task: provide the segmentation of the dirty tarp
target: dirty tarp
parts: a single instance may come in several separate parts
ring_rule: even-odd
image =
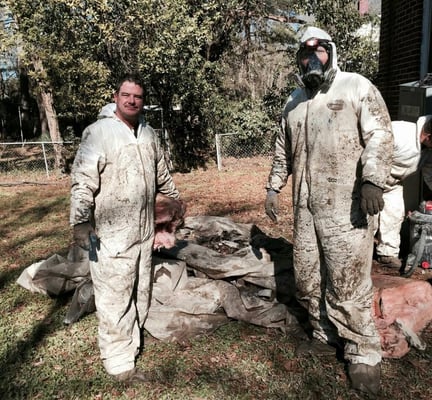
[[[55,296],[75,290],[78,285],[89,277],[88,252],[78,247],[73,246],[66,257],[55,254],[45,260],[37,262],[26,268],[18,278],[17,283],[30,291],[51,296]]]
[[[281,329],[288,333],[298,334],[301,330],[294,315],[303,317],[294,300],[295,289],[292,267],[292,245],[283,238],[269,238],[254,225],[234,223],[230,218],[203,216],[186,218],[183,227],[177,231],[176,247],[154,251],[154,274],[152,299],[148,317],[144,327],[152,336],[165,341],[181,341],[201,334],[210,333],[232,319],[243,321],[262,326]],[[401,358],[413,346],[423,351],[425,344],[420,335],[432,320],[432,286],[427,282],[398,277],[375,275],[373,279],[375,298],[372,311],[380,335],[384,358]],[[23,271],[17,282],[22,286],[32,291],[53,296],[69,291],[76,290],[65,318],[65,323],[72,323],[86,313],[95,311],[87,254],[83,249],[72,248],[66,258],[55,255],[44,261],[32,265]]]
[[[296,318],[282,301],[289,301],[293,296],[292,247],[286,240],[269,238],[253,225],[235,223],[227,217],[186,217],[183,227],[179,231],[177,245],[170,250],[162,249],[154,253],[154,277],[152,299],[148,317],[144,327],[153,336],[164,341],[177,341],[213,331],[231,319],[239,320],[262,326],[286,330],[298,331],[299,326]],[[88,299],[92,295],[87,252],[73,247],[66,258],[56,255],[25,269],[16,282],[28,290],[53,296],[69,291],[75,290],[71,306],[65,318],[65,324],[74,322],[85,313],[94,311],[94,299]],[[266,247],[277,251],[277,257],[273,260]]]

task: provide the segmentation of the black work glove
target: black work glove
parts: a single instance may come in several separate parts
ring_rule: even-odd
[[[92,226],[89,222],[85,222],[83,223],[77,224],[73,226],[73,239],[75,243],[75,244],[79,246],[85,250],[89,250],[90,248],[90,234],[95,234],[94,230]]]
[[[378,214],[382,210],[384,206],[383,193],[383,189],[369,182],[362,183],[361,192],[361,207],[362,211],[366,214],[373,215]]]
[[[265,209],[266,213],[270,218],[273,222],[277,222],[278,206],[278,193],[271,189],[267,191],[267,195],[265,201]]]

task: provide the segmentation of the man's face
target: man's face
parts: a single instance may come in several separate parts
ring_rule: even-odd
[[[426,133],[424,129],[422,129],[420,138],[421,144],[428,148],[432,148],[432,137],[431,139],[432,134],[430,133]]]
[[[141,113],[143,109],[143,88],[140,86],[132,82],[126,81],[121,86],[118,92],[114,93],[114,100],[116,104],[116,115],[123,121],[130,125],[134,125],[138,120]]]

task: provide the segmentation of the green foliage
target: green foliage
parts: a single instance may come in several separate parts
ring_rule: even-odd
[[[110,99],[110,91],[107,82],[110,71],[104,59],[104,44],[101,38],[100,19],[106,9],[102,6],[104,2],[98,1],[44,1],[15,0],[9,5],[17,20],[23,45],[23,54],[20,61],[27,69],[30,77],[36,85],[35,90],[45,87],[52,89],[57,113],[60,118],[78,119],[85,118],[88,113],[95,115],[97,109]],[[43,71],[35,68],[35,61],[40,61],[43,67]]]
[[[43,88],[52,92],[56,111],[62,126],[82,126],[95,119],[100,107],[109,102],[117,79],[126,72],[139,71],[147,83],[145,104],[158,104],[163,108],[164,126],[168,129],[174,158],[179,169],[188,170],[204,165],[212,155],[213,134],[241,129],[245,132],[266,132],[271,124],[277,125],[281,106],[293,85],[291,77],[295,64],[294,46],[296,25],[291,24],[293,11],[313,13],[318,25],[328,30],[337,44],[342,69],[355,70],[371,77],[376,69],[374,62],[362,63],[363,59],[377,53],[376,43],[354,34],[366,19],[359,16],[351,1],[268,0],[263,2],[238,0],[223,1],[165,0],[157,2],[150,0],[123,1],[103,0],[8,0],[8,4],[16,19],[19,34],[14,36],[16,45],[21,49],[20,64],[32,79],[34,95]],[[34,68],[39,62],[42,68]]]
[[[281,111],[288,96],[291,91],[295,89],[295,84],[291,84],[288,81],[286,85],[281,89],[274,86],[270,87],[268,91],[263,97],[263,103],[266,109],[266,111],[270,119],[278,123],[280,122],[280,117]]]
[[[274,137],[278,130],[278,123],[274,121],[268,112],[269,110],[262,100],[254,100],[246,99],[242,101],[231,101],[222,111],[219,116],[218,133],[235,133],[236,135],[232,137],[228,137],[223,140],[230,149],[230,156],[238,157],[242,157],[246,155],[251,156],[263,154],[271,154],[272,148],[272,140],[268,140],[269,137]]]
[[[170,128],[175,142],[175,124],[199,117],[201,130],[195,129],[194,134],[200,136],[199,145],[206,146],[206,112],[211,107],[207,101],[211,94],[216,91],[219,83],[218,72],[218,62],[221,56],[230,46],[231,35],[238,31],[237,19],[232,17],[232,11],[242,3],[235,1],[229,2],[209,1],[204,4],[183,0],[166,0],[158,3],[148,0],[138,0],[134,2],[47,0],[41,1],[19,0],[9,3],[17,20],[24,44],[22,61],[26,66],[32,79],[40,86],[52,88],[57,112],[60,118],[71,120],[83,120],[95,117],[98,109],[110,99],[110,95],[118,77],[133,70],[141,72],[148,85],[146,104],[161,104],[167,121],[165,125]],[[175,105],[181,105],[180,118],[172,112]],[[34,68],[35,60],[41,60],[43,71]]]
[[[256,137],[273,133],[275,129],[273,122],[270,120],[269,116],[266,112],[264,105],[261,101],[257,101],[253,102],[245,99],[244,101],[233,105],[231,119],[231,128],[240,134],[244,138],[253,136]]]
[[[357,38],[356,45],[351,49],[347,58],[346,69],[349,71],[358,72],[373,81],[375,80],[378,70],[379,52],[379,41],[378,39],[380,23],[380,18],[377,16],[365,16],[362,20],[367,30],[366,35],[359,38]]]

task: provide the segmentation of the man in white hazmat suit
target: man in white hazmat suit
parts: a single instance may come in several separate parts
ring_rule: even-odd
[[[432,191],[432,142],[431,138],[432,130],[432,115],[426,115],[419,118],[416,123],[405,121],[392,121],[392,127],[394,138],[394,151],[390,177],[386,183],[383,197],[384,201],[384,208],[379,214],[376,228],[378,229],[376,251],[378,262],[392,268],[401,268],[402,264],[399,256],[401,239],[400,233],[406,210],[404,202],[402,181],[420,169],[424,181],[428,188]]]
[[[348,372],[353,388],[374,395],[379,392],[381,352],[380,338],[371,315],[373,292],[371,273],[373,246],[373,218],[383,207],[382,193],[390,170],[393,141],[390,118],[385,104],[379,92],[366,78],[354,73],[342,72],[337,66],[335,45],[326,31],[313,27],[309,27],[300,33],[300,45],[297,56],[300,73],[300,86],[290,94],[282,114],[281,131],[276,140],[273,162],[267,185],[265,208],[269,217],[276,221],[278,209],[278,193],[286,185],[288,176],[292,174],[294,224],[293,235],[295,280],[298,300],[308,310],[310,322],[313,328],[313,339],[299,348],[299,352],[321,350],[321,343],[338,344],[344,342],[344,356],[348,363]]]
[[[73,226],[75,244],[87,249],[90,245],[89,234],[96,234],[98,239],[97,260],[89,262],[99,323],[98,341],[105,370],[116,379],[128,383],[147,380],[145,375],[134,366],[141,344],[141,334],[150,303],[150,287],[153,243],[154,237],[154,211],[156,192],[178,199],[179,194],[166,165],[161,147],[155,133],[142,117],[144,88],[139,76],[128,75],[120,81],[114,94],[115,107],[105,107],[98,120],[84,130],[81,143],[74,161],[71,178],[71,199],[70,222]]]

